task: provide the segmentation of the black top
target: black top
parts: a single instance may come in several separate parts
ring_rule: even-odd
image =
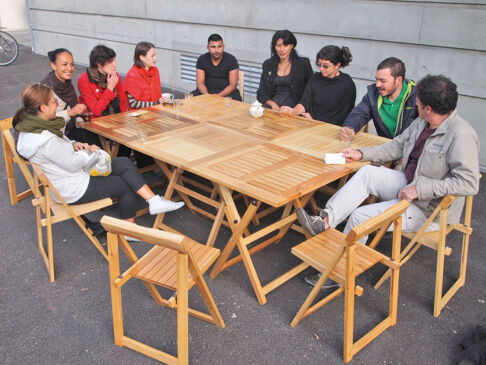
[[[216,66],[213,64],[209,51],[199,57],[197,61],[196,68],[205,71],[205,79],[204,83],[210,94],[217,94],[227,87],[229,84],[229,72],[236,69],[240,69],[238,63],[235,57],[229,53],[223,52],[221,62]],[[233,99],[241,101],[241,97],[237,89],[230,95]]]
[[[305,110],[311,114],[312,118],[318,120],[338,125],[342,125],[348,115],[354,107],[356,98],[356,87],[351,77],[347,74],[342,72],[337,76],[333,78],[324,77],[320,72],[315,72],[307,84],[301,99],[300,103],[304,106]]]
[[[292,108],[296,105],[295,101],[293,99],[291,92],[291,81],[289,75],[283,76],[277,76],[275,79],[275,92],[272,99],[275,102],[280,106],[288,106]]]
[[[291,95],[293,99],[294,105],[301,99],[305,86],[312,75],[312,68],[309,59],[305,57],[298,57],[292,62],[291,69],[288,75],[289,75]],[[269,100],[273,100],[275,93],[275,82],[277,75],[278,63],[273,63],[272,59],[268,59],[263,64],[262,69],[262,73],[259,88],[257,92],[257,98],[260,103],[264,104]]]

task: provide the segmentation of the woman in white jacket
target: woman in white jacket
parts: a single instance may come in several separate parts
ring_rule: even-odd
[[[136,200],[138,195],[147,201],[149,205],[150,214],[157,214],[174,210],[183,206],[184,202],[175,202],[169,201],[153,193],[137,170],[133,163],[127,157],[117,157],[112,160],[112,174],[106,177],[92,176],[85,169],[89,155],[81,150],[96,151],[98,146],[77,142],[73,142],[63,135],[61,129],[65,123],[63,117],[56,117],[57,102],[52,91],[48,86],[40,84],[31,84],[22,93],[23,108],[19,109],[13,119],[14,129],[20,132],[17,144],[17,149],[20,155],[41,166],[47,177],[67,203],[81,204],[107,197],[117,198],[120,211],[121,218],[133,222],[137,208]]]

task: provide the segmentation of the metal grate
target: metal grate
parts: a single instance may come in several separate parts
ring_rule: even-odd
[[[258,89],[262,68],[259,66],[254,66],[246,64],[239,63],[239,69],[244,72],[244,90],[245,98],[250,97],[256,97],[256,93]],[[183,54],[182,53],[180,57],[181,67],[180,66],[181,74],[181,81],[191,83],[195,85],[196,81],[196,64],[198,56]]]

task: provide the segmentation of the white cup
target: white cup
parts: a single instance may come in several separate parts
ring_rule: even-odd
[[[173,103],[174,98],[174,94],[168,93],[164,93],[161,95],[164,101],[164,102],[169,103]]]

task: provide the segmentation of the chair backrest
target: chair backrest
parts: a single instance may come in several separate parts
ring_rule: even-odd
[[[375,217],[371,218],[355,227],[350,231],[346,238],[346,242],[351,245],[373,232],[380,230],[375,238],[370,245],[370,247],[376,246],[376,244],[382,237],[390,225],[404,213],[409,206],[410,202],[403,200],[389,208]]]
[[[0,129],[3,133],[6,130],[10,130],[8,129],[12,128],[12,122],[13,118],[11,117],[12,118],[7,118],[0,121]]]
[[[12,118],[8,118],[0,121],[0,127],[2,134],[2,138],[4,154],[8,179],[10,196],[12,205],[16,204],[18,200],[20,200],[31,194],[29,192],[34,190],[34,183],[32,174],[27,165],[27,161],[18,154],[15,141],[10,130],[12,127]],[[17,163],[18,166],[25,178],[29,186],[30,190],[18,195],[16,194],[15,179],[13,171],[13,162]]]
[[[244,72],[240,70],[238,72],[238,88],[243,102],[245,101],[244,90]]]
[[[113,233],[120,235],[132,237],[151,244],[175,250],[180,253],[187,253],[187,250],[184,244],[186,238],[182,235],[151,228],[147,227],[143,227],[133,223],[118,219],[104,215],[100,222],[107,231]]]

